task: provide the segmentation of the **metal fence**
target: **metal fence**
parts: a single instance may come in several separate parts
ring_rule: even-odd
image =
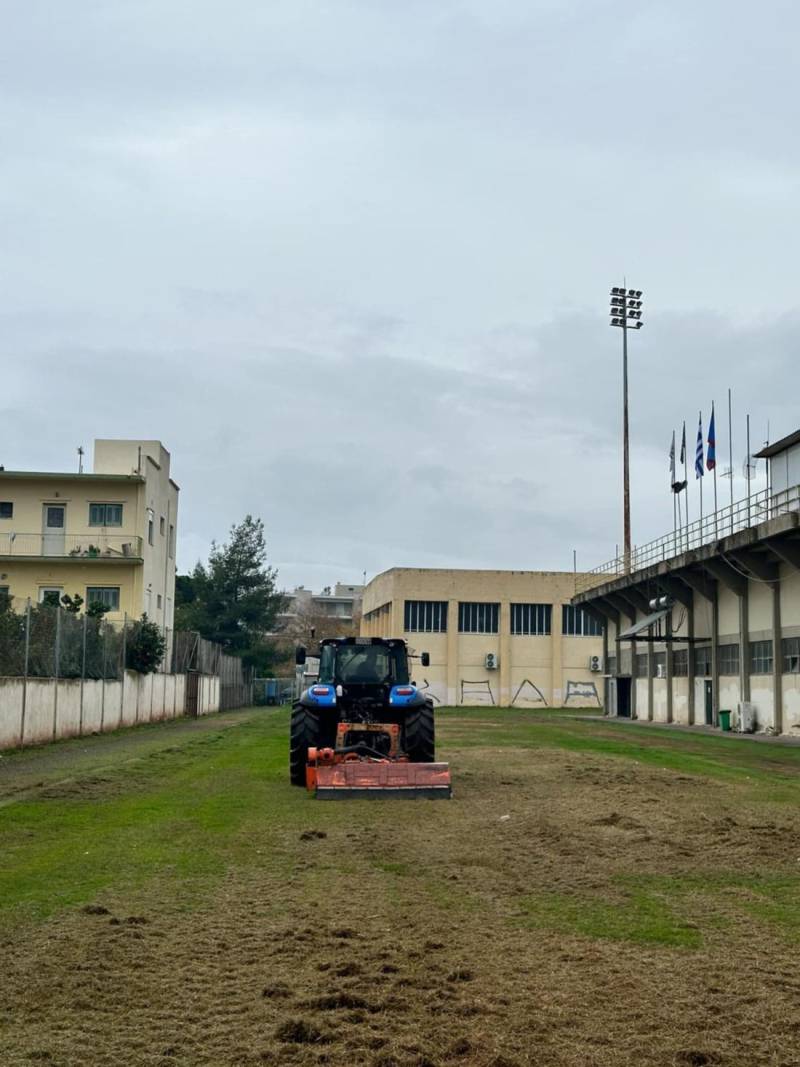
[[[577,577],[576,592],[584,592],[598,585],[624,575],[667,560],[689,551],[711,544],[723,538],[788,513],[800,511],[800,486],[772,494],[767,490],[762,490],[730,505],[720,508],[685,526],[650,542],[632,548],[629,568],[621,555]]]
[[[198,633],[187,631],[178,631],[173,634],[171,661],[173,673],[183,673],[216,676],[220,681],[220,711],[245,705],[253,702],[253,670],[244,666],[240,658],[226,654],[220,645],[202,638]]]

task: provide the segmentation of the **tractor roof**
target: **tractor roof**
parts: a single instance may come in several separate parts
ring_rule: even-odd
[[[332,645],[337,647],[346,646],[367,646],[374,645],[390,647],[394,647],[400,645],[405,646],[405,641],[399,638],[395,639],[391,639],[375,637],[348,637],[344,638],[325,638],[320,642],[320,646]]]

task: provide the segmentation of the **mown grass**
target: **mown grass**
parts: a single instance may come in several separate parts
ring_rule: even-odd
[[[160,734],[154,731],[138,756],[121,742],[124,760],[115,767],[107,745],[97,747],[98,778],[86,742],[62,742],[63,754],[75,745],[78,771],[60,786],[45,774],[46,788],[0,807],[0,921],[36,920],[99,898],[158,888],[158,892],[191,908],[233,868],[266,867],[287,878],[295,863],[298,832],[309,827],[375,826],[378,843],[369,864],[392,884],[392,892],[423,893],[435,905],[469,914],[483,905],[466,883],[451,884],[430,868],[420,869],[414,857],[394,855],[391,832],[401,807],[372,803],[320,804],[288,785],[286,769],[287,711],[258,710],[227,729],[194,733],[165,726]],[[469,754],[477,749],[558,749],[667,769],[735,787],[747,804],[797,804],[800,799],[800,750],[791,748],[632,726],[619,726],[567,712],[463,708],[441,710],[438,715],[442,756],[453,755],[474,783]],[[518,898],[515,923],[600,938],[692,949],[701,943],[704,929],[723,923],[726,911],[749,915],[794,939],[800,936],[800,873],[722,871],[675,876],[625,873],[623,856],[608,888],[589,894],[535,891]],[[360,857],[328,849],[313,876],[323,892],[327,872],[358,879]],[[28,768],[32,784],[49,751],[15,753],[15,775]],[[707,918],[698,926],[690,903],[700,894],[709,902]]]

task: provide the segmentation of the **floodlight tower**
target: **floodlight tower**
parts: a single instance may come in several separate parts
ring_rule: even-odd
[[[631,559],[630,489],[629,466],[629,435],[627,334],[629,329],[640,329],[642,325],[642,291],[623,287],[612,287],[610,294],[610,326],[622,328],[623,344],[623,499],[624,521],[624,570],[626,574],[630,572]]]

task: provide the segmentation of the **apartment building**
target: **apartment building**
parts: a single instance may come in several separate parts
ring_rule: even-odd
[[[0,470],[0,589],[13,598],[13,607],[19,611],[28,599],[39,603],[48,595],[79,594],[86,604],[100,601],[108,610],[106,618],[114,623],[145,614],[161,626],[173,627],[179,486],[170,478],[170,454],[158,440],[95,440],[92,474]]]
[[[361,636],[404,636],[413,654],[430,653],[430,667],[415,666],[414,679],[439,705],[558,706],[599,707],[602,701],[602,624],[570,603],[575,591],[575,574],[562,572],[393,568],[371,579],[364,592]]]

